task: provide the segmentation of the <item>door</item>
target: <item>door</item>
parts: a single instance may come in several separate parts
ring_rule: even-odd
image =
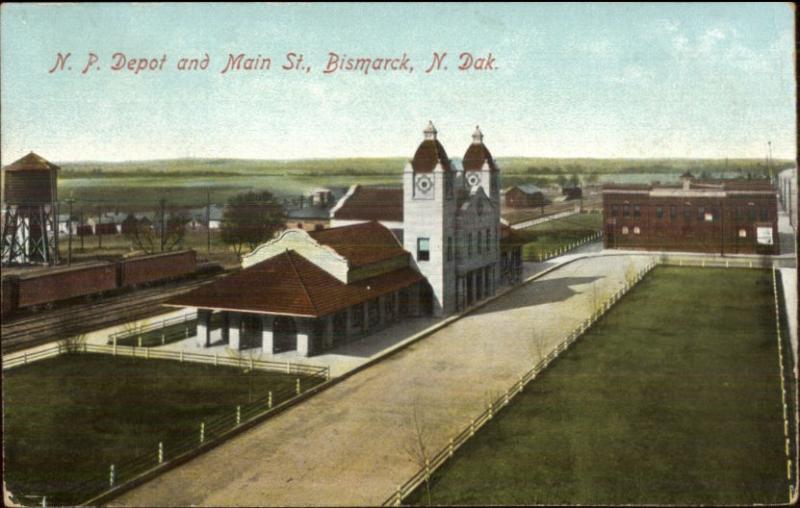
[[[285,316],[280,316],[275,318],[273,328],[273,336],[274,352],[279,352],[297,350],[297,330],[294,318]]]

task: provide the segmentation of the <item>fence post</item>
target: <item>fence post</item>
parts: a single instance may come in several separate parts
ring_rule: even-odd
[[[163,442],[159,442],[158,447],[158,463],[161,464],[163,463]]]
[[[475,419],[472,419],[470,425],[470,436],[474,436],[475,430]]]
[[[183,359],[184,353],[182,349],[180,352],[180,362],[183,362]]]
[[[268,396],[268,408],[271,409],[273,405],[273,400],[272,391],[269,391]]]
[[[189,326],[187,321],[185,328],[185,338],[188,338],[189,336]]]
[[[140,334],[138,337],[137,343],[138,347],[142,347],[142,337]]]
[[[241,421],[241,406],[239,405],[237,405],[236,412],[236,424],[237,426],[240,425]]]
[[[161,342],[163,346],[165,343],[165,333],[162,329],[161,338],[162,339]]]
[[[218,366],[218,354],[216,353],[214,353],[214,365],[215,367]]]
[[[449,457],[452,457],[454,452],[454,443],[452,437],[449,441],[448,451],[449,455]]]
[[[395,505],[398,506],[401,504],[402,500],[401,490],[401,486],[398,486],[396,492],[396,496]]]
[[[200,427],[200,442],[201,444],[204,443],[205,433],[205,429],[204,422],[201,422]]]
[[[109,477],[109,486],[112,487],[114,486],[115,476],[115,468],[114,464],[111,464],[110,468]]]
[[[23,364],[27,364],[27,353],[26,351],[23,355]]]
[[[286,364],[286,373],[289,374],[290,374],[290,364],[288,361]]]
[[[489,406],[488,411],[489,409],[489,419],[492,419],[493,415],[493,403],[490,403]]]
[[[43,496],[41,505],[42,507],[46,507],[47,505],[47,501],[46,503],[47,496]]]
[[[301,387],[300,380],[298,377],[296,380],[296,394],[299,395],[300,395],[301,391]]]

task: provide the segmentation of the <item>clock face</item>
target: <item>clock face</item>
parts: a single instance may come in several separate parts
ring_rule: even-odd
[[[433,187],[433,182],[432,178],[428,175],[417,175],[415,185],[417,190],[416,195],[427,197],[431,195]]]
[[[479,185],[481,181],[480,174],[478,173],[469,173],[467,177],[467,182],[470,186],[474,186]]]

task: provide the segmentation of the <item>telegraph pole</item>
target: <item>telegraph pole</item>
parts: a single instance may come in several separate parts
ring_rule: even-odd
[[[210,228],[210,192],[207,188],[207,202],[206,219],[207,241],[207,252],[210,256],[211,237]]]
[[[98,220],[95,227],[95,233],[98,238],[98,249],[102,249],[102,234],[103,232],[101,227],[102,223],[102,204],[98,208]]]
[[[771,139],[769,142],[768,140],[768,168],[770,180],[771,183],[773,181],[772,160],[772,158]]]
[[[72,253],[72,217],[73,211],[72,206],[75,199],[69,198],[71,199],[67,199],[68,207],[69,207],[68,212],[68,220],[67,222],[68,226],[68,265],[71,265]]]
[[[163,198],[159,201],[160,207],[160,243],[161,251],[164,252],[165,242],[165,231],[166,227],[165,220],[165,199]]]
[[[81,246],[81,252],[84,252],[84,242],[85,230],[83,229],[84,223],[84,210],[82,206],[80,216],[80,222],[81,232],[80,236]]]

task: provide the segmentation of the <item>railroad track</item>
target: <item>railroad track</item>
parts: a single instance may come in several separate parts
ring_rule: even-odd
[[[222,274],[198,280],[146,289],[106,298],[92,303],[75,305],[37,313],[19,318],[7,323],[4,321],[1,328],[2,340],[0,344],[4,353],[11,352],[56,341],[76,335],[164,313],[165,309],[160,304],[167,299],[205,284],[224,275]]]

